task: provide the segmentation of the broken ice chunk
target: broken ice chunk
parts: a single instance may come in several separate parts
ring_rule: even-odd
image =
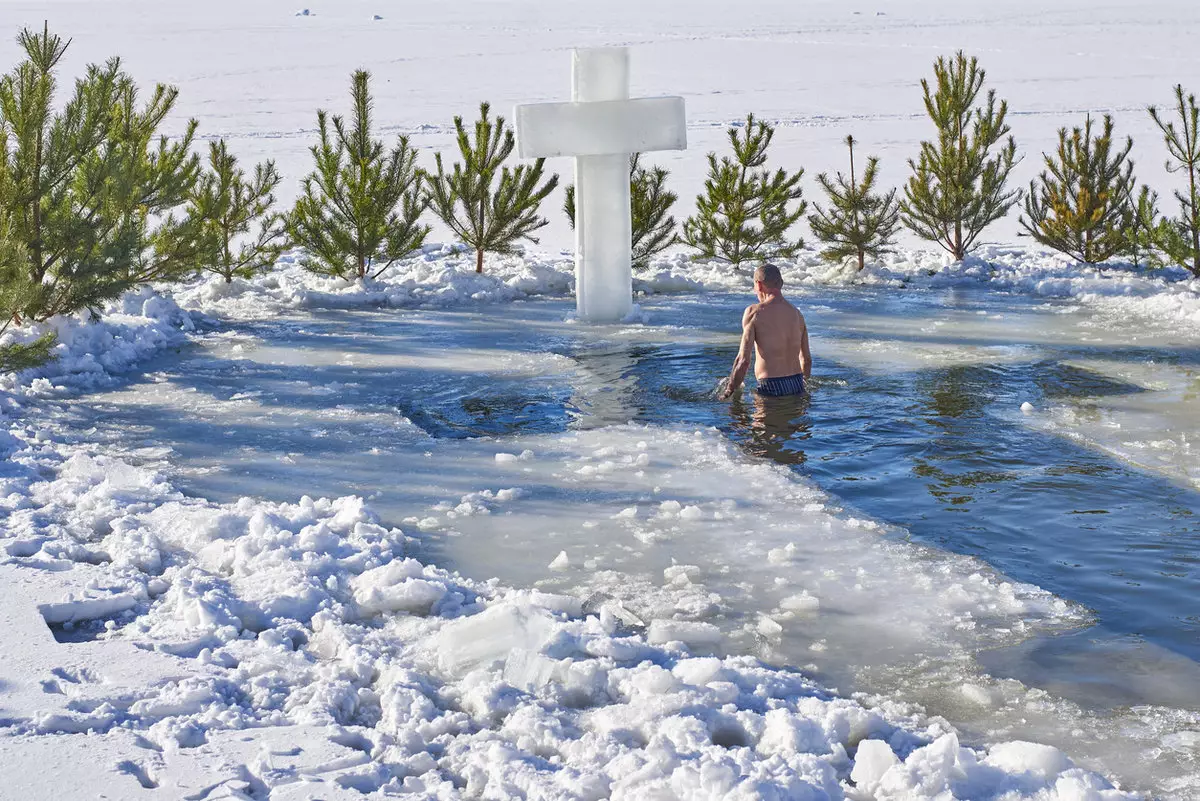
[[[540,652],[554,630],[554,621],[547,612],[536,607],[511,603],[497,603],[481,613],[453,621],[445,626],[437,635],[437,656],[440,667],[445,671],[456,674],[464,673],[470,668],[487,665],[500,660],[521,649],[535,653]]]
[[[851,779],[857,787],[870,791],[880,782],[884,775],[892,766],[900,764],[900,761],[886,741],[874,739],[860,741],[856,754],[854,766],[851,772]]]
[[[818,611],[820,606],[820,599],[806,591],[802,591],[801,593],[784,598],[780,603],[780,608],[785,611],[799,613],[814,613]]]
[[[363,613],[370,615],[391,612],[406,612],[425,615],[448,592],[443,584],[423,579],[423,566],[415,560],[405,558],[362,573],[351,581],[355,599]]]
[[[671,585],[681,586],[689,584],[693,582],[693,578],[699,575],[700,570],[698,566],[692,565],[673,565],[664,569],[664,579]]]
[[[666,619],[656,619],[651,621],[647,637],[648,641],[652,644],[663,644],[674,641],[678,641],[690,646],[709,647],[720,644],[722,637],[720,629],[714,625],[702,622],[691,622]]]
[[[772,549],[768,553],[768,562],[772,564],[781,564],[791,561],[797,549],[795,543],[789,543],[785,547]]]
[[[773,619],[765,615],[760,615],[756,627],[757,631],[765,637],[770,638],[777,638],[781,636],[783,631],[783,626]]]

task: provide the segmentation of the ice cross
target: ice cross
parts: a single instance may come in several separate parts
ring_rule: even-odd
[[[572,102],[517,105],[514,114],[520,158],[575,156],[576,252],[576,288],[578,317],[589,322],[610,322],[625,319],[632,309],[631,224],[629,157],[634,153],[686,148],[686,120],[682,97],[629,98],[629,60],[627,48],[597,48],[573,50]]]

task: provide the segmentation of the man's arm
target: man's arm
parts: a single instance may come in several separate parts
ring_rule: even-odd
[[[809,340],[807,328],[802,314],[800,314],[801,340],[799,357],[802,373],[806,379],[811,377],[812,358],[809,346]]]
[[[741,387],[749,368],[754,347],[754,333],[755,307],[751,306],[745,310],[742,323],[743,329],[739,352],[735,359],[731,373],[728,380],[728,385],[721,399],[729,399]]]

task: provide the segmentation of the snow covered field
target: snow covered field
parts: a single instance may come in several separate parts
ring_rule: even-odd
[[[194,284],[167,298],[148,291],[127,296],[97,323],[58,321],[62,359],[42,371],[0,381],[0,516],[0,632],[0,798],[588,798],[1115,799],[1109,780],[1169,799],[1200,795],[1200,718],[1193,703],[1196,663],[1165,652],[1135,665],[1107,646],[1111,673],[1134,697],[1159,699],[1098,713],[1053,691],[987,673],[979,656],[1089,624],[1090,610],[968,557],[913,543],[790,471],[747,456],[710,427],[629,425],[620,375],[553,354],[464,347],[441,369],[491,381],[565,382],[607,427],[469,440],[439,440],[397,410],[340,403],[356,377],[439,370],[441,356],[410,336],[385,355],[350,339],[300,347],[314,310],[383,308],[436,327],[439,310],[570,295],[569,262],[555,255],[496,260],[477,278],[451,249],[435,247],[369,287],[307,277],[292,264],[256,282]],[[840,140],[851,131],[883,158],[883,180],[897,183],[925,128],[916,84],[935,57],[961,47],[980,56],[998,93],[1009,100],[1027,179],[1058,128],[1090,111],[1114,110],[1149,183],[1165,190],[1161,148],[1141,107],[1198,78],[1200,11],[1192,3],[1112,4],[885,2],[854,9],[842,3],[595,3],[315,4],[306,18],[284,3],[163,5],[49,1],[0,4],[0,31],[44,20],[74,40],[67,71],[118,52],[141,81],[170,80],[182,88],[177,127],[190,114],[247,160],[276,158],[289,196],[306,166],[316,106],[342,110],[350,69],[373,69],[379,122],[427,149],[448,147],[452,115],[567,95],[567,48],[621,43],[634,47],[634,92],[687,97],[692,150],[663,156],[685,206],[703,181],[703,152],[723,146],[725,126],[750,111],[780,124],[775,157],[814,173],[841,166]],[[952,312],[930,321],[862,315],[852,337],[820,341],[820,356],[868,371],[1032,361],[1050,344],[1176,348],[1192,354],[1200,342],[1200,285],[1177,274],[1087,273],[1056,257],[996,245],[948,272],[938,254],[904,252],[860,279],[902,293],[964,285],[1061,300],[1062,324]],[[1078,368],[1149,391],[1012,411],[1015,423],[1060,434],[1195,487],[1195,364],[1079,359]],[[156,437],[156,414],[215,433],[213,470],[258,456],[220,451],[241,429],[304,434],[306,445],[279,453],[281,476],[323,477],[315,455],[337,447],[340,428],[379,445],[337,458],[377,480],[338,499],[312,499],[290,483],[246,486],[244,500],[199,498],[178,488],[199,470]],[[197,347],[212,372],[253,363],[274,371],[271,384],[229,397],[206,396],[167,379],[163,365]],[[744,291],[747,279],[668,257],[637,280],[645,294]],[[689,337],[699,345],[728,346],[724,331],[657,326],[652,316],[603,336],[622,344]],[[508,539],[517,581],[489,580],[482,548],[469,578],[446,570],[429,553],[468,566],[472,542]],[[790,284],[813,295],[848,278],[807,256],[785,271]],[[145,427],[111,439],[91,397],[145,412]],[[849,697],[813,679],[855,663],[879,693]],[[307,384],[288,371],[319,359],[345,373],[344,383]],[[231,323],[280,318],[278,340],[238,337]],[[541,246],[549,253],[570,243],[565,221],[553,212]],[[126,373],[150,362],[150,380],[128,389]],[[1015,242],[1015,217],[995,229],[994,239]],[[571,324],[544,323],[548,339]]]

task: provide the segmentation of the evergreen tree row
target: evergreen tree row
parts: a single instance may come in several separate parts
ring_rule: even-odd
[[[159,133],[178,96],[174,88],[159,84],[144,98],[117,58],[89,67],[65,98],[59,98],[56,71],[70,43],[46,29],[17,37],[25,58],[0,81],[0,335],[11,326],[93,308],[144,282],[182,280],[206,269],[230,281],[270,268],[285,248],[300,246],[308,270],[361,281],[377,277],[398,260],[420,248],[431,230],[422,220],[428,210],[474,252],[476,270],[482,272],[485,253],[510,253],[549,222],[538,211],[559,180],[545,172],[543,160],[508,167],[515,145],[513,131],[483,103],[473,127],[454,119],[459,160],[448,166],[437,153],[432,172],[418,167],[416,149],[401,135],[390,148],[374,134],[368,72],[352,75],[350,118],[319,111],[313,166],[291,211],[277,211],[275,193],[282,179],[271,160],[246,173],[222,140],[210,144],[206,159],[194,152],[195,119],[173,140]],[[849,172],[816,177],[824,197],[806,219],[829,262],[853,261],[860,268],[891,250],[901,226],[962,260],[977,245],[984,230],[1019,204],[1022,234],[1090,265],[1125,256],[1137,263],[1183,265],[1200,278],[1200,114],[1194,97],[1177,85],[1172,110],[1148,109],[1171,154],[1166,170],[1185,179],[1175,194],[1178,216],[1161,214],[1156,194],[1135,181],[1131,139],[1117,140],[1111,116],[1059,132],[1059,145],[1026,191],[1008,186],[1018,152],[1007,121],[1007,104],[984,87],[986,72],[963,52],[935,61],[932,81],[922,80],[925,110],[937,134],[922,144],[902,192],[877,190],[878,158],[868,157],[860,173],[853,137],[847,137]],[[803,172],[767,166],[775,128],[751,116],[727,131],[731,155],[708,154],[709,173],[692,215],[679,224],[671,213],[678,196],[667,189],[668,171],[631,159],[632,255],[637,267],[674,244],[735,265],[795,256],[805,245],[793,230],[809,209],[801,184]],[[44,360],[55,342],[50,335],[29,344],[0,349],[0,370],[18,369]],[[565,210],[574,225],[574,191],[568,186]]]
[[[1163,135],[1170,156],[1165,169],[1186,179],[1186,187],[1175,192],[1179,216],[1160,214],[1157,194],[1134,180],[1131,137],[1119,143],[1109,114],[1096,128],[1089,114],[1082,127],[1060,130],[1058,150],[1044,156],[1045,168],[1025,192],[1009,187],[1009,175],[1018,161],[1015,141],[1006,120],[1008,108],[991,90],[981,97],[986,74],[976,60],[961,53],[935,61],[933,82],[922,81],[925,108],[937,135],[923,142],[899,201],[895,190],[876,192],[878,158],[869,158],[860,180],[856,170],[853,137],[847,137],[850,173],[817,176],[827,205],[816,204],[807,219],[814,236],[825,246],[820,255],[830,262],[856,261],[858,268],[890,251],[901,224],[916,236],[939,245],[958,261],[974,250],[984,230],[1020,203],[1022,235],[1092,266],[1120,257],[1155,266],[1178,263],[1200,278],[1200,113],[1194,96],[1175,86],[1175,107],[1167,114],[1152,106],[1148,112]],[[780,171],[770,183],[764,166],[770,128],[749,118],[740,138],[736,127],[729,130],[734,158],[709,156],[709,177],[694,216],[684,223],[681,240],[709,258],[723,258],[731,263],[792,256],[801,243],[787,240],[787,232],[804,210],[800,187]]]
[[[314,166],[292,211],[277,211],[275,192],[282,179],[271,160],[246,173],[223,140],[211,143],[205,160],[192,151],[198,122],[190,119],[183,134],[172,139],[159,132],[179,96],[175,88],[159,84],[144,100],[118,58],[88,68],[64,101],[58,95],[57,69],[71,43],[45,28],[40,32],[22,30],[17,39],[25,58],[0,81],[0,335],[11,327],[96,307],[143,283],[182,280],[208,270],[229,281],[271,268],[285,249],[298,245],[305,250],[305,266],[317,273],[360,279],[373,278],[422,245],[431,228],[419,220],[429,208],[466,244],[476,249],[476,269],[482,271],[484,252],[510,253],[517,242],[548,223],[536,211],[557,184],[557,175],[545,179],[542,159],[531,165],[503,166],[515,147],[513,132],[483,104],[472,138],[461,118],[455,118],[461,162],[446,170],[438,154],[435,174],[416,167],[416,151],[403,136],[389,149],[373,135],[368,72],[352,75],[352,119],[318,112],[318,141],[311,149]],[[0,347],[0,372],[21,369],[46,361],[56,341],[49,333],[34,342]]]

